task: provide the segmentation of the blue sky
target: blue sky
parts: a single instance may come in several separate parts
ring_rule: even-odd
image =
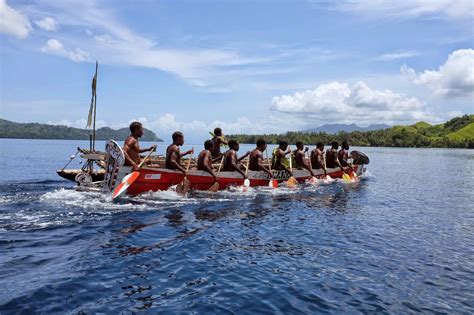
[[[437,123],[463,113],[474,113],[474,2],[470,0],[352,1],[111,1],[43,0],[39,1],[0,0],[1,80],[1,117],[18,122],[42,122],[84,127],[90,100],[90,84],[96,59],[100,64],[98,84],[98,126],[124,127],[136,118],[166,140],[175,129],[183,130],[191,140],[202,140],[215,126],[221,126],[225,133],[278,132],[311,128],[327,123],[356,123],[363,126],[374,123],[404,124],[422,120]]]

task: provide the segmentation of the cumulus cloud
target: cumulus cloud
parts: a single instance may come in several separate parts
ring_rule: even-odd
[[[66,50],[63,45],[59,40],[55,39],[49,39],[45,45],[41,49],[42,52],[53,54],[59,56],[65,57],[71,60],[76,62],[80,62],[89,60],[89,54],[81,49],[77,48],[74,51],[70,50]]]
[[[47,17],[41,20],[35,21],[35,24],[42,29],[48,31],[55,31],[58,29],[58,25],[56,21],[52,18],[51,17]]]
[[[374,1],[352,0],[344,0],[338,2],[337,7],[342,10],[360,13],[372,14],[378,17],[392,17],[405,18],[425,16],[433,16],[454,19],[464,19],[474,17],[474,2],[471,0],[438,0],[434,1],[420,0],[401,1],[383,0]]]
[[[352,86],[347,83],[336,82],[332,82],[327,84],[323,84],[317,87],[313,90],[308,90],[290,95],[275,96],[272,100],[272,110],[278,112],[300,117],[301,119],[315,123],[329,122],[350,123],[354,122],[362,124],[385,122],[389,124],[410,122],[416,120],[431,120],[434,118],[430,113],[426,111],[422,102],[415,98],[396,93],[390,90],[375,90],[370,88],[363,82],[358,82]]]
[[[403,65],[401,68],[401,73],[414,83],[418,85],[425,85],[435,92],[436,94],[444,96],[468,96],[474,94],[474,49],[462,49],[453,52],[448,57],[447,61],[436,70],[426,70],[417,74],[413,69]]]
[[[0,0],[0,32],[10,35],[14,36],[21,39],[27,37],[29,33],[32,29],[30,22],[27,16],[9,6],[6,2],[6,0]]]

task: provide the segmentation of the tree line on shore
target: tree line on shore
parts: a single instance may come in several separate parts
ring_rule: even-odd
[[[310,132],[289,132],[282,134],[273,134],[251,135],[241,134],[229,135],[226,137],[234,139],[242,143],[255,143],[257,139],[261,138],[265,139],[267,143],[276,144],[283,138],[290,143],[295,143],[300,140],[306,144],[315,144],[320,141],[327,145],[332,141],[336,141],[341,142],[345,140],[354,146],[393,147],[435,147],[458,148],[474,148],[474,115],[465,115],[463,116],[454,118],[442,124],[435,125],[431,125],[425,122],[419,122],[413,125],[405,126],[395,126],[386,129],[370,131],[359,131],[347,132],[341,131],[335,134],[330,134],[323,132],[314,133]]]

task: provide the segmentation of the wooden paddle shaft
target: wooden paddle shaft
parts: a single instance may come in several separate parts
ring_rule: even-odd
[[[138,166],[139,170],[142,167],[145,162],[156,149],[157,148],[153,148],[141,162]]]
[[[225,155],[223,155],[220,163],[219,166],[217,174],[217,178],[219,174],[225,157]]]
[[[186,171],[188,171],[190,166],[193,154],[193,153],[192,151],[188,160],[188,165],[187,163]],[[193,152],[194,151],[194,147],[192,147]]]

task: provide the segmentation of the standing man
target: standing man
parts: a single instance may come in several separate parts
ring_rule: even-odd
[[[206,140],[204,143],[204,147],[205,149],[201,151],[198,157],[197,168],[198,170],[205,171],[209,173],[213,176],[215,182],[216,180],[217,182],[217,176],[214,172],[212,168],[212,161],[211,152],[213,148],[214,145],[212,140]]]
[[[258,139],[256,143],[256,148],[250,153],[249,162],[249,170],[256,171],[263,171],[267,173],[272,179],[273,175],[270,170],[266,168],[263,164],[264,159],[263,157],[263,153],[266,149],[267,147],[266,142],[262,139]]]
[[[287,163],[286,155],[290,153],[291,152],[288,148],[288,142],[282,139],[279,143],[279,147],[275,150],[274,154],[274,158],[273,169],[278,170],[283,170],[287,171],[290,175],[291,176],[293,176],[292,171],[288,168]]]
[[[312,167],[315,169],[323,169],[325,177],[326,175],[327,177],[327,171],[326,166],[324,162],[324,158],[323,153],[324,149],[324,145],[322,142],[318,142],[315,150],[311,151],[311,157],[310,155]]]
[[[134,172],[138,170],[138,166],[141,162],[140,153],[155,150],[157,145],[153,145],[149,148],[145,149],[140,149],[139,142],[139,138],[143,136],[143,128],[140,122],[135,121],[131,123],[129,127],[132,134],[125,140],[123,150],[125,158],[125,166],[131,166]]]
[[[248,152],[244,155],[242,157],[238,158],[237,153],[238,152],[240,147],[239,143],[235,140],[232,139],[228,141],[229,150],[224,154],[224,166],[223,170],[225,171],[234,172],[234,171],[239,172],[246,180],[247,176],[245,174],[240,168],[238,164],[245,158],[250,154],[250,151]]]
[[[166,169],[176,169],[181,171],[187,177],[187,172],[185,168],[181,164],[181,158],[189,154],[194,153],[194,149],[189,150],[182,154],[180,153],[179,146],[182,146],[184,143],[184,136],[181,132],[177,131],[172,134],[173,143],[167,147],[166,154]]]
[[[297,149],[294,154],[295,158],[296,166],[298,168],[305,169],[309,171],[311,176],[315,176],[309,164],[305,160],[304,144],[300,141],[299,140],[296,144]]]
[[[337,148],[338,150],[339,145],[337,141],[333,141],[332,143],[331,141],[331,147],[330,149],[326,151],[326,167],[330,168],[334,168],[339,167],[344,173],[344,170],[341,164],[338,159],[338,153]]]
[[[216,160],[222,156],[221,151],[220,152],[221,145],[228,145],[227,141],[226,141],[224,136],[223,136],[221,128],[215,128],[214,131],[214,135],[212,139],[213,145],[213,150],[211,151],[213,160]]]

